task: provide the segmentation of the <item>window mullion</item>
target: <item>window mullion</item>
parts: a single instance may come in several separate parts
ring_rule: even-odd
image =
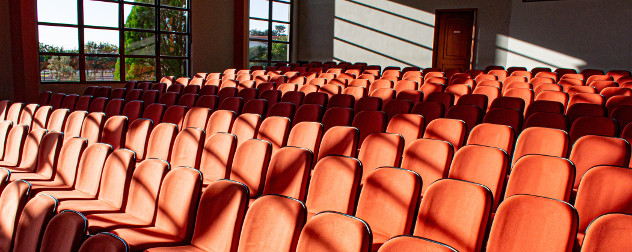
[[[269,1],[269,6],[268,21],[267,19],[268,25],[268,54],[267,56],[268,66],[272,66],[272,62],[271,64],[272,58],[272,37],[273,39],[272,32],[272,21],[271,23],[273,12],[273,2],[271,1]]]
[[[156,0],[155,5],[156,3],[155,14],[155,28],[154,32],[155,36],[155,56],[156,54],[155,63],[155,80],[158,81],[162,78],[162,73],[160,49],[160,41],[161,35],[160,30],[161,32],[160,24],[161,14],[160,10],[161,10],[160,0]]]
[[[125,23],[124,16],[124,4],[121,2],[119,2],[119,77],[121,82],[125,82],[127,78],[125,68],[126,70],[125,58],[126,60],[125,53],[125,36],[124,21]]]
[[[78,26],[79,24],[78,32],[79,46],[78,44],[79,62],[79,74],[81,83],[86,82],[86,78],[87,72],[85,64],[85,48],[84,43],[85,45],[84,30],[84,8],[82,0],[77,0],[78,16]]]

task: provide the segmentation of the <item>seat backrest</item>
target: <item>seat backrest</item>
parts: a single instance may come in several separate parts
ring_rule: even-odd
[[[98,194],[98,199],[103,202],[105,202],[114,207],[120,209],[123,205],[125,197],[125,191],[129,186],[136,162],[135,154],[133,151],[126,149],[119,149],[112,152],[107,159],[104,165],[101,177]]]
[[[387,121],[387,116],[385,112],[379,111],[363,111],[356,114],[353,121],[352,126],[356,128],[360,131],[358,145],[359,149],[362,145],[366,137],[373,133],[377,133],[384,132],[386,127]]]
[[[20,162],[22,155],[22,150],[25,142],[29,133],[29,126],[25,125],[14,125],[8,133],[4,147],[4,156],[3,161],[10,165],[17,166]]]
[[[291,126],[290,119],[283,117],[272,116],[265,119],[261,124],[256,138],[259,139],[269,141],[272,145],[272,154],[276,153],[279,149],[285,146],[287,141]]]
[[[466,131],[468,135],[472,128],[482,122],[484,113],[481,108],[471,105],[455,105],[447,110],[445,117],[448,118],[462,120],[467,125]]]
[[[39,251],[39,247],[45,230],[48,223],[55,214],[57,210],[58,202],[54,197],[46,194],[41,194],[34,197],[26,203],[17,224],[14,241],[13,251]]]
[[[571,126],[569,133],[571,143],[573,143],[578,139],[583,136],[588,135],[595,135],[613,137],[618,136],[619,130],[618,128],[619,126],[616,120],[611,118],[605,117],[583,116],[576,119]]]
[[[189,109],[186,114],[183,121],[182,125],[182,129],[192,127],[196,128],[205,129],[207,125],[208,120],[211,114],[212,113],[210,109],[206,108],[196,107],[192,107],[194,108]]]
[[[578,139],[573,146],[569,158],[576,166],[576,177],[574,185],[574,188],[577,189],[584,174],[591,168],[598,165],[607,165],[627,167],[630,159],[630,144],[626,141],[620,138],[604,137],[602,136],[588,135]]]
[[[381,243],[394,236],[411,233],[416,209],[418,205],[422,181],[420,176],[412,171],[399,168],[380,168],[370,173],[367,177],[360,194],[355,216],[365,221],[370,225],[373,235],[373,249],[378,248]]]
[[[64,132],[64,142],[74,137],[79,137],[81,134],[82,127],[84,120],[88,116],[88,112],[84,111],[75,111],[69,114],[65,123],[62,132]],[[49,130],[54,130],[49,128],[48,126]]]
[[[180,93],[174,92],[165,92],[167,93],[163,93],[159,96],[158,101],[159,103],[164,104],[168,107],[175,105],[177,100],[178,100],[179,94]]]
[[[304,104],[297,108],[296,112],[292,121],[293,126],[297,124],[298,123],[307,121],[314,122],[320,122],[322,118],[322,116],[324,112],[324,107],[318,104]]]
[[[285,102],[279,102],[270,106],[270,108],[267,113],[267,116],[281,116],[289,118],[294,118],[296,107],[297,106],[293,103]]]
[[[193,234],[195,216],[201,192],[202,182],[202,175],[198,170],[186,167],[176,167],[167,173],[160,187],[160,192],[158,196],[158,202],[155,223],[155,227],[160,228],[168,234],[175,236],[183,240],[190,240]]]
[[[202,172],[204,181],[204,186],[206,186],[212,182],[221,179],[228,179],[230,175],[233,159],[236,149],[237,140],[235,135],[228,133],[215,133],[206,139],[202,153],[200,164],[200,171]]]
[[[178,99],[178,103],[177,104],[182,106],[193,107],[196,103],[197,100],[199,96],[197,94],[193,94],[187,93],[188,94],[184,94]]]
[[[368,136],[365,140],[365,144],[361,147],[357,158],[363,163],[363,180],[374,170],[382,166],[399,167],[404,147],[404,140],[401,135],[389,133],[375,133]]]
[[[12,104],[11,104],[8,109],[6,115],[6,119],[4,120],[11,121],[15,124],[17,124],[19,122],[19,118],[25,105],[24,103],[17,102]]]
[[[402,236],[397,236],[390,239],[383,244],[377,252],[388,252],[407,251],[411,250],[418,251],[424,251],[422,250],[437,252],[456,252],[457,250],[445,244],[425,238],[421,237],[405,235],[400,235]]]
[[[121,148],[125,146],[126,135],[128,128],[128,118],[125,116],[119,115],[121,116],[115,116],[108,118],[104,125],[101,138],[101,142],[108,144],[112,146],[114,150]]]
[[[78,165],[82,156],[84,152],[87,147],[87,139],[78,137],[74,137],[64,142],[60,152],[59,157],[57,161],[56,167],[54,167],[54,174],[53,181],[60,182],[66,185],[72,186],[75,184],[75,180],[77,172]]]
[[[594,251],[627,251],[632,250],[632,243],[629,242],[628,229],[632,224],[632,215],[619,213],[608,213],[600,216],[591,222],[588,228],[583,242],[581,248],[583,252]]]
[[[370,251],[372,237],[370,228],[366,222],[350,215],[334,212],[323,212],[308,220],[302,231],[298,241],[297,252],[303,252],[312,251],[323,252],[335,250],[342,251],[366,252]],[[344,235],[339,234],[344,233]]]
[[[448,178],[458,179],[481,184],[487,187],[492,192],[494,201],[493,208],[497,206],[500,200],[504,187],[509,161],[507,153],[503,150],[496,148],[483,146],[469,145],[461,148],[455,153],[448,176]]]
[[[43,177],[48,179],[52,179],[55,167],[56,167],[62,146],[63,138],[63,133],[59,132],[48,132],[43,137],[36,152],[37,156],[37,165],[35,169],[35,172]]]
[[[538,127],[531,127],[523,130],[516,141],[513,157],[512,164],[515,164],[517,160],[523,156],[530,154],[537,154],[561,157],[567,157],[567,153],[569,148],[569,138],[567,133],[561,130],[557,129]]]
[[[305,203],[307,207],[307,214],[309,219],[316,214],[323,211],[333,211],[348,214],[353,214],[356,204],[356,197],[362,175],[362,163],[356,158],[334,155],[325,157],[318,161],[314,168],[309,185],[309,189]]]
[[[35,112],[33,116],[32,125],[31,124],[32,129],[46,128],[48,121],[52,111],[52,106],[40,106]]]
[[[147,159],[138,164],[132,175],[129,187],[128,187],[126,204],[124,209],[125,213],[129,214],[147,223],[151,222],[154,218],[156,213],[157,201],[163,179],[170,169],[169,163],[160,159]]]
[[[418,139],[423,137],[425,123],[424,122],[424,117],[420,115],[416,114],[398,114],[391,118],[386,129],[386,133],[392,133],[399,134],[403,136],[405,141],[405,146],[410,145],[414,141]]]
[[[367,96],[367,97],[358,98],[354,106],[354,110],[356,114],[357,114],[363,111],[380,111],[383,103],[381,99],[382,98],[376,97]]]
[[[184,129],[182,124],[184,120],[185,115],[188,109],[186,106],[174,105],[169,107],[165,110],[165,112],[161,122],[173,123],[173,124],[177,125],[179,130],[180,130]]]
[[[130,149],[136,153],[136,157],[137,161],[145,160],[148,139],[151,133],[153,127],[153,123],[150,119],[140,118],[130,123],[126,133],[124,144],[124,148]]]
[[[122,112],[122,115],[127,117],[130,123],[131,122],[132,122],[138,118],[140,118],[142,114],[144,105],[142,101],[133,100],[126,103]]]
[[[245,103],[243,109],[242,108],[242,113],[253,113],[261,115],[263,117],[267,115],[268,102],[266,100],[262,99],[252,99]]]
[[[309,150],[313,152],[315,160],[320,154],[321,139],[325,140],[324,139],[323,134],[323,124],[316,122],[302,122],[295,125],[291,130],[289,134],[286,146],[292,146],[304,148]]]
[[[519,97],[503,96],[504,97],[499,97],[495,99],[493,99],[491,104],[488,109],[497,108],[508,108],[515,109],[521,112],[523,112],[526,107],[528,107],[528,105],[525,100]],[[518,89],[517,93],[520,93],[524,91],[522,91]]]
[[[94,143],[86,148],[81,157],[77,170],[77,176],[75,182],[74,189],[96,197],[99,190],[99,186],[105,163],[107,158],[112,151],[112,147],[110,145],[101,143]]]
[[[523,114],[519,111],[514,109],[500,108],[495,108],[490,110],[489,110],[483,119],[483,123],[489,123],[509,126],[516,132],[520,132],[522,128],[524,117],[523,119]]]
[[[87,232],[88,222],[84,215],[78,212],[71,210],[64,210],[53,217],[49,222],[44,233],[41,244],[41,251],[48,251],[59,252],[68,251],[78,251],[85,238]]]
[[[205,139],[205,133],[203,129],[197,128],[184,128],[176,137],[174,142],[169,160],[170,164],[175,167],[182,166],[199,169],[201,157]]]
[[[126,241],[112,233],[107,233],[103,232],[92,236],[86,239],[82,244],[78,251],[81,252],[99,251],[106,252],[125,252],[129,251],[129,246]]]
[[[563,201],[569,202],[575,178],[575,166],[570,160],[559,157],[540,155],[526,155],[519,159],[514,165],[509,176],[505,193],[505,198],[518,194],[526,194],[539,196],[556,199]]]
[[[153,121],[154,126],[160,123],[162,120],[163,115],[166,109],[166,105],[157,103],[149,104],[145,103],[145,109],[143,113],[143,118],[145,118]]]
[[[178,133],[178,129],[177,125],[170,123],[161,123],[156,125],[152,131],[147,143],[146,159],[151,158],[156,158],[164,160],[169,160],[173,144]]]
[[[101,142],[101,134],[103,130],[106,119],[106,114],[99,112],[93,112],[88,114],[84,120],[82,124],[80,137],[86,138],[88,140],[88,144],[91,145],[98,142]]]
[[[348,108],[344,107],[334,107],[327,110],[324,114],[322,121],[324,127],[324,131],[327,132],[331,128],[335,126],[350,126],[352,123],[354,115],[353,109]]]
[[[430,185],[424,195],[420,205],[413,235],[426,238],[446,244],[460,251],[480,251],[482,247],[493,200],[491,191],[482,185],[465,181],[449,179],[443,179],[435,182]]]
[[[220,132],[227,132],[225,133],[231,132],[232,127],[235,120],[237,116],[235,112],[227,110],[217,110],[212,113],[209,118],[207,124],[205,131],[206,131],[207,136]]]
[[[25,169],[32,172],[36,170],[37,168],[39,146],[41,145],[43,137],[48,131],[44,129],[35,129],[28,133],[21,147],[22,152],[21,152],[17,166]]]
[[[562,130],[567,132],[569,127],[569,122],[567,117],[563,114],[559,113],[539,112],[535,112],[528,117],[525,121],[524,125],[524,129],[531,127],[542,127]]]
[[[483,94],[467,94],[460,97],[456,104],[459,105],[471,105],[478,106],[483,111],[487,111],[488,104],[489,104],[488,98],[489,97]]]
[[[466,132],[467,127],[465,122],[461,120],[456,119],[442,118],[437,118],[429,123],[426,127],[424,134],[424,138],[427,138],[441,140],[449,142],[457,151],[463,145],[466,137]]]
[[[327,109],[329,109],[335,107],[342,107],[349,108],[353,109],[353,108],[355,104],[355,98],[353,95],[347,94],[335,94],[330,98],[328,103],[327,105]]]
[[[23,109],[21,112],[19,119],[19,124],[25,124],[31,126],[32,122],[33,122],[34,116],[39,106],[38,104],[27,104]]]
[[[268,167],[262,194],[276,194],[291,197],[299,200],[304,201],[307,193],[307,185],[312,165],[313,153],[307,149],[289,146],[280,149],[277,153],[272,156]]]
[[[268,141],[256,139],[250,139],[245,141],[242,145],[237,147],[233,160],[230,176],[230,179],[243,183],[249,188],[250,198],[255,198],[261,195],[264,185],[271,155],[271,145]]]
[[[248,204],[248,188],[244,185],[238,182],[227,180],[220,180],[210,184],[203,192],[201,196],[195,220],[195,228],[191,242],[192,245],[198,248],[210,251],[214,249],[218,249],[224,251],[236,251],[238,246],[241,229]]]
[[[303,203],[297,200],[288,197],[277,195],[266,195],[256,200],[250,207],[246,214],[240,236],[238,252],[261,251],[295,251],[298,242],[299,236],[306,219],[306,209]]]
[[[573,105],[569,107],[566,113],[570,123],[572,124],[574,121],[583,116],[584,116],[607,117],[608,113],[606,108],[602,105],[594,104],[583,103],[579,103]]]
[[[13,246],[13,241],[15,236],[19,218],[27,202],[30,195],[30,190],[31,186],[29,182],[22,180],[17,180],[8,184],[4,189],[0,195],[0,204],[1,208],[0,211],[2,218],[0,218],[0,248],[4,251],[10,251]]]
[[[106,114],[106,118],[109,118],[115,115],[120,115],[122,112],[124,104],[124,100],[122,99],[110,99],[105,107],[104,113]]]
[[[230,132],[231,133],[237,136],[238,143],[238,147],[244,142],[248,140],[256,137],[261,124],[262,120],[261,116],[257,114],[240,114],[235,120],[233,124],[232,128]]]
[[[487,244],[487,251],[491,252],[502,251],[572,251],[575,239],[577,228],[577,212],[574,207],[565,202],[537,196],[525,195],[514,195],[503,202],[498,209],[491,227]]]
[[[449,170],[454,154],[454,147],[448,142],[440,140],[423,138],[416,140],[405,148],[402,161],[401,168],[413,171],[419,174],[423,179],[422,195],[433,182],[440,179],[447,178]]]
[[[481,123],[473,128],[468,137],[467,145],[480,145],[498,148],[503,150],[509,153],[513,153],[513,149],[515,142],[515,135],[514,131],[510,126],[490,123]]]

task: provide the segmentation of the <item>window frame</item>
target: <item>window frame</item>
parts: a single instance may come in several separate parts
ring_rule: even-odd
[[[248,51],[247,56],[247,64],[249,67],[251,63],[263,63],[269,66],[273,66],[278,63],[290,63],[293,49],[293,45],[292,41],[294,36],[292,29],[294,25],[293,19],[294,15],[294,0],[268,0],[268,18],[252,17],[249,11],[248,20],[249,25],[251,20],[262,21],[267,22],[267,26],[268,30],[267,39],[250,38],[250,27],[248,24],[248,42],[253,41],[263,42],[267,44],[267,58],[264,60],[251,60],[249,53],[250,46],[246,47]],[[280,3],[289,5],[289,21],[282,21],[273,19],[273,3]],[[289,33],[287,41],[273,40],[272,32],[273,28],[273,23],[278,23],[290,26],[287,32]],[[272,60],[272,45],[276,43],[286,44],[288,48],[287,51],[288,57],[287,61]]]
[[[164,5],[161,4],[161,0],[154,0],[154,3],[147,3],[122,0],[90,0],[90,1],[110,3],[118,4],[118,27],[99,26],[91,25],[85,25],[84,14],[84,0],[77,0],[77,24],[71,24],[48,22],[40,22],[37,16],[38,11],[37,2],[35,0],[38,41],[39,44],[39,26],[78,28],[78,46],[77,53],[68,53],[42,52],[38,50],[38,58],[45,55],[52,56],[63,56],[78,57],[78,61],[79,81],[42,81],[40,69],[39,84],[118,84],[127,82],[126,65],[125,59],[130,58],[155,59],[154,79],[150,80],[138,80],[141,81],[156,82],[163,77],[161,64],[163,59],[170,60],[186,60],[184,74],[187,76],[175,76],[179,77],[191,76],[191,47],[192,43],[191,34],[191,27],[192,23],[191,14],[191,0],[186,0],[186,8]],[[90,53],[85,53],[85,29],[93,29],[119,32],[118,54]],[[119,62],[120,76],[120,80],[87,80],[86,57],[105,57],[118,58]],[[153,34],[155,39],[155,53],[152,55],[133,55],[125,53],[125,32],[143,32]],[[154,29],[129,28],[125,27],[125,6],[138,6],[152,8],[154,9]],[[184,32],[174,31],[163,31],[160,26],[161,22],[161,14],[162,10],[174,10],[186,12],[186,28]],[[173,56],[161,54],[161,37],[164,35],[182,35],[187,37],[185,56]],[[37,63],[41,66],[41,61]]]

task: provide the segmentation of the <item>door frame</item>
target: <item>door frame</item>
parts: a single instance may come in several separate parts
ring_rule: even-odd
[[[435,9],[435,18],[434,37],[433,46],[432,67],[437,68],[438,47],[439,40],[440,22],[440,18],[441,14],[448,13],[471,12],[473,13],[473,17],[472,45],[470,49],[470,69],[474,69],[474,64],[476,60],[476,53],[478,32],[477,14],[478,8],[464,8],[462,9]]]

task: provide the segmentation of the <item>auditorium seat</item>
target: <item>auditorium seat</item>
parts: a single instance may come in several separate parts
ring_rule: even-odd
[[[592,221],[586,230],[586,234],[581,249],[582,252],[602,251],[627,251],[632,250],[632,243],[630,243],[628,234],[631,226],[632,226],[632,218],[630,214],[616,213],[609,213],[600,216]]]
[[[239,240],[241,227],[243,222],[248,203],[248,189],[242,184],[234,181],[226,180],[220,180],[210,184],[202,193],[195,218],[195,224],[193,234],[191,240],[184,240],[184,245],[173,247],[155,247],[147,249],[148,252],[172,251],[236,251]]]
[[[286,146],[292,146],[304,148],[309,150],[313,152],[315,158],[314,163],[316,159],[319,155],[319,149],[321,145],[321,140],[323,137],[323,127],[321,123],[313,122],[303,122],[295,125],[290,131],[287,142]]]
[[[295,199],[279,195],[265,195],[255,201],[250,206],[246,214],[239,241],[238,252],[263,251],[295,251],[297,246],[300,234],[306,220],[306,209],[303,203]]]
[[[577,217],[577,212],[573,206],[565,202],[561,201],[537,196],[525,195],[515,195],[505,200],[500,206],[497,211],[489,233],[489,237],[486,250],[490,252],[501,251],[564,251],[569,252],[573,251],[573,246],[578,224]]]
[[[149,104],[145,103],[145,108],[143,113],[143,117],[152,121],[154,126],[157,126],[161,121],[162,123],[163,115],[164,113],[167,108],[166,105],[157,103]]]
[[[256,138],[270,142],[272,146],[272,155],[274,155],[278,150],[286,145],[289,133],[291,128],[291,123],[289,118],[283,117],[272,116],[264,119],[259,128]]]
[[[67,118],[63,127],[64,137],[64,142],[74,137],[79,137],[81,133],[84,120],[88,116],[88,112],[84,111],[75,111],[71,113],[70,113]]]
[[[169,160],[170,155],[172,150],[172,146],[178,133],[178,129],[176,125],[171,123],[160,123],[152,130],[148,140],[147,139],[146,158],[144,159],[157,158],[155,159]]]
[[[516,134],[515,132],[510,126],[497,124],[487,123],[481,123],[473,128],[469,135],[467,142],[467,145],[479,145],[498,148],[503,150],[511,155],[513,152],[513,148],[515,144]]]
[[[120,115],[114,116],[109,118],[105,123],[101,135],[101,142],[108,144],[112,146],[114,150],[121,148],[125,146],[126,135],[128,128],[128,118],[125,116]]]
[[[424,134],[424,138],[434,139],[446,141],[450,143],[454,148],[456,150],[460,149],[464,143],[466,138],[467,132],[467,127],[464,121],[456,119],[439,118],[430,122],[426,127]]]
[[[47,225],[53,216],[55,215],[58,203],[56,199],[48,195],[37,195],[27,202],[22,211],[16,227],[13,247],[13,251],[39,251],[43,235]]]
[[[125,240],[129,245],[132,251],[144,250],[152,247],[180,245],[185,241],[190,240],[193,234],[194,218],[200,197],[202,182],[201,173],[197,170],[185,167],[177,167],[169,171],[162,182],[156,208],[155,221],[149,226],[145,227],[123,228],[118,228],[110,231]]]
[[[122,239],[114,234],[108,233],[101,233],[91,236],[84,241],[78,251],[81,252],[99,251],[104,252],[125,252],[129,251],[129,247],[127,243]]]
[[[326,133],[330,128],[337,126],[351,126],[354,116],[354,110],[346,107],[333,107],[326,110],[323,116],[322,121],[323,126]]]
[[[379,111],[363,111],[356,114],[353,121],[352,126],[358,129],[360,133],[358,143],[358,149],[362,146],[364,139],[369,135],[373,133],[377,133],[384,132],[388,121],[386,113]]]
[[[357,159],[339,155],[333,155],[322,158],[315,164],[309,185],[309,189],[305,202],[307,209],[307,218],[310,219],[319,212],[326,211],[333,211],[345,214],[353,214],[356,206],[356,197],[362,175],[362,163]]]
[[[445,244],[435,241],[421,237],[412,236],[408,235],[399,235],[401,236],[396,236],[390,239],[383,244],[377,252],[387,252],[410,251],[418,251],[441,252],[456,252],[457,250]]]
[[[22,180],[17,180],[8,184],[4,189],[0,195],[0,206],[2,206],[2,218],[0,218],[0,248],[4,251],[11,251],[13,245],[13,241],[16,234],[16,230],[20,216],[31,194],[31,186],[29,182]]]
[[[371,228],[373,236],[372,247],[373,252],[378,249],[390,238],[398,235],[411,234],[413,226],[415,212],[418,205],[422,181],[421,177],[413,171],[398,168],[381,168],[364,175],[366,179],[359,196],[358,203],[355,216],[367,222]]]
[[[493,199],[492,210],[497,208],[500,198],[504,190],[505,179],[508,172],[509,160],[507,153],[503,150],[496,148],[483,146],[469,145],[463,147],[456,152],[449,171],[448,178],[463,180],[480,184],[486,186],[492,193]]]
[[[571,151],[569,159],[576,165],[576,178],[574,188],[577,189],[580,184],[580,180],[589,169],[598,165],[606,165],[627,167],[630,160],[630,144],[626,141],[620,138],[606,137],[602,136],[589,135],[579,138],[575,143]]]
[[[206,129],[207,123],[209,118],[212,113],[211,109],[199,107],[191,107],[187,112],[183,120],[182,126],[183,130],[190,127],[202,129]]]
[[[215,110],[210,116],[206,125],[205,132],[207,137],[219,132],[227,132],[225,133],[231,132],[232,127],[234,122],[237,117],[236,113],[234,111],[226,110]]]
[[[450,179],[443,179],[435,182],[430,185],[424,195],[419,208],[413,235],[430,239],[450,246],[461,251],[480,251],[482,247],[485,236],[488,220],[493,202],[492,193],[489,189],[482,185],[465,181]]]
[[[300,235],[296,252],[301,252],[314,251],[318,252],[333,251],[362,252],[369,252],[370,250],[372,237],[371,230],[366,222],[358,218],[346,214],[334,212],[321,212],[306,222]]]
[[[265,195],[270,194],[281,195],[297,199],[304,203],[307,192],[307,185],[313,158],[313,154],[310,150],[298,147],[288,146],[280,149],[274,154],[270,160],[264,182],[262,194]]]
[[[618,136],[619,129],[618,128],[618,123],[614,119],[606,117],[582,116],[575,120],[571,126],[569,133],[571,144],[575,143],[576,140],[583,136],[588,135],[593,135],[606,136],[613,137]]]
[[[65,210],[54,216],[49,222],[44,233],[41,244],[41,251],[61,252],[68,251],[78,251],[80,247],[85,239],[88,222],[84,215],[78,212],[70,210]]]
[[[234,120],[232,128],[231,127],[230,133],[236,135],[238,140],[237,147],[239,147],[243,143],[249,139],[256,137],[261,124],[262,120],[261,116],[257,114],[241,114]]]
[[[539,196],[570,202],[573,185],[575,178],[575,166],[570,160],[559,157],[533,154],[521,157],[513,166],[508,180],[505,194],[505,198],[519,194],[526,194]]]
[[[198,128],[185,128],[177,134],[173,144],[169,159],[169,163],[174,167],[182,166],[197,169],[199,170],[201,157],[205,139],[205,130]]]
[[[570,140],[567,133],[564,131],[557,129],[538,127],[525,128],[518,137],[515,145],[512,164],[516,163],[518,159],[525,155],[534,154],[546,155],[560,157],[567,157],[567,154],[570,147]]]
[[[256,139],[250,139],[245,141],[244,141],[242,145],[238,145],[234,155],[229,178],[236,181],[243,183],[248,187],[251,200],[260,196],[263,190],[267,172],[271,156],[271,145],[268,141]]]

